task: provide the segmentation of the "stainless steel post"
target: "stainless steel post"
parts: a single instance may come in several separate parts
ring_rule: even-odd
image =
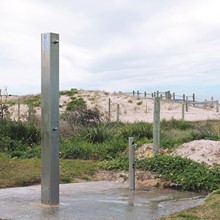
[[[42,162],[41,181],[41,201],[42,203],[51,205],[55,204],[59,204],[59,35],[52,33],[45,33],[41,35],[41,114],[42,118],[41,127],[41,158]]]
[[[135,152],[134,137],[129,137],[129,189],[131,190],[135,190]]]

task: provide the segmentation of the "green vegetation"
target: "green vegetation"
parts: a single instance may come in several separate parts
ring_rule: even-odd
[[[144,143],[151,143],[153,137],[152,124],[143,122],[129,123],[112,123],[103,121],[102,117],[97,109],[88,109],[78,101],[76,106],[62,116],[61,119],[67,122],[69,130],[68,136],[64,135],[60,136],[60,182],[65,183],[74,182],[80,179],[86,181],[94,179],[94,175],[99,169],[114,170],[128,170],[128,162],[127,149],[129,136],[134,136],[138,148]],[[23,186],[33,184],[40,183],[40,131],[38,126],[32,123],[20,122],[4,119],[0,119],[0,188],[18,186]],[[219,191],[220,185],[220,166],[215,165],[211,167],[204,164],[200,164],[188,159],[163,155],[159,155],[155,157],[137,161],[136,166],[138,170],[151,171],[168,182],[172,182],[178,184],[185,190],[204,191],[211,191],[215,190]],[[220,128],[217,121],[193,122],[185,122],[172,119],[169,121],[162,120],[161,125],[161,146],[166,149],[170,150],[185,142],[202,138],[206,139],[219,140]],[[203,206],[188,210],[163,219],[218,219],[220,206],[219,204],[220,196],[216,194],[210,197]],[[213,218],[208,218],[203,210],[205,206]],[[214,215],[215,211],[218,215]]]
[[[137,105],[142,105],[143,103],[143,101],[139,101],[138,100]]]
[[[220,195],[218,194],[213,193],[205,202],[204,204],[197,207],[188,209],[171,215],[167,217],[160,218],[160,220],[215,220],[219,219],[220,213]]]
[[[4,119],[0,119],[0,153],[6,153],[12,157],[16,157],[29,158],[36,156],[39,156],[40,152],[39,146],[40,138],[40,132],[39,128],[32,124],[29,124],[25,122],[23,122],[17,121],[19,122]]]
[[[67,104],[67,106],[66,110],[69,111],[73,111],[77,109],[77,108],[84,109],[86,108],[86,102],[82,99],[84,98],[79,97],[81,98],[71,97],[71,101]]]
[[[163,155],[158,155],[158,156],[138,161],[136,165],[137,169],[149,171],[153,172],[159,175],[165,180],[170,181],[179,185],[185,190],[202,191],[200,190],[207,191],[212,191],[220,188],[220,166],[216,166],[210,167],[203,163],[201,164],[193,161],[189,159],[185,159],[180,157],[174,157]],[[109,170],[128,170],[128,157],[121,157],[114,160],[108,161],[103,161],[99,163],[99,167]]]
[[[24,97],[21,101],[21,103],[25,104],[29,106],[35,107],[39,107],[40,105],[40,97],[41,99],[40,95],[36,95],[34,96],[30,96]]]
[[[62,91],[61,90],[60,95],[63,95],[70,96],[70,97],[75,95],[79,93],[79,92],[76,88],[72,88],[71,90]]]
[[[33,184],[40,183],[40,171],[41,167],[40,163],[40,159],[35,158],[29,159],[10,159],[6,154],[0,154],[0,188],[19,186],[25,186]],[[86,160],[88,161],[76,160],[66,160],[60,159],[60,182],[63,183],[71,182],[75,182],[77,178],[84,179],[90,179],[92,174],[94,174],[97,170],[97,161],[92,161]]]

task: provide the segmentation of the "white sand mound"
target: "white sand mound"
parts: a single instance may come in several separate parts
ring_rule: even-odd
[[[179,156],[191,159],[197,162],[204,162],[210,165],[215,164],[220,164],[220,141],[204,140],[196,140],[191,142],[185,143],[179,147],[173,152],[169,155],[175,156]]]

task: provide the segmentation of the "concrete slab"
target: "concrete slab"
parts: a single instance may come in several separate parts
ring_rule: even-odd
[[[190,192],[182,192],[171,190],[166,190],[152,189],[148,190],[138,189],[135,191],[128,191],[128,184],[123,184],[111,182],[85,182],[87,183],[64,184],[60,185],[60,204],[56,206],[52,206],[42,205],[40,202],[40,185],[25,187],[0,189],[0,218],[11,219],[29,219],[36,220],[40,219],[77,220],[83,220],[87,219],[92,220],[121,220],[125,219],[129,220],[154,219],[183,209],[201,204],[203,201],[205,196]]]

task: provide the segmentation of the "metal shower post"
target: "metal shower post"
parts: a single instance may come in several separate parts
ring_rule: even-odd
[[[41,36],[41,115],[42,119],[41,126],[41,161],[42,165],[41,176],[41,202],[44,204],[54,205],[55,204],[59,204],[59,35],[54,33],[43,33]]]

